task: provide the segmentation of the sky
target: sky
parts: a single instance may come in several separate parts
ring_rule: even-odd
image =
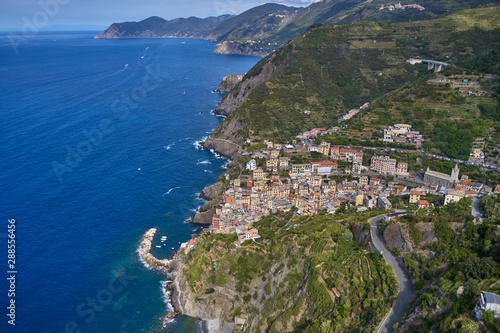
[[[132,21],[138,21],[154,15],[168,19],[193,16],[201,17],[216,16],[226,14],[237,14],[266,2],[280,3],[290,6],[306,6],[319,0],[178,0],[0,0],[0,29],[21,28],[32,24],[40,29],[52,26],[77,25],[94,25],[102,27],[106,27],[115,22]]]

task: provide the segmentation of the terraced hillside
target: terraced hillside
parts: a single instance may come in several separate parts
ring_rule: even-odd
[[[239,143],[250,137],[257,139],[268,139],[284,142],[288,141],[300,132],[316,127],[330,126],[351,108],[359,106],[366,102],[373,102],[420,79],[426,81],[430,74],[424,66],[410,65],[405,59],[416,57],[445,61],[455,66],[470,67],[476,64],[475,60],[499,48],[500,34],[500,7],[490,7],[459,12],[436,20],[400,23],[360,22],[337,26],[318,25],[312,27],[306,32],[262,60],[247,73],[240,84],[225,96],[215,112],[230,116],[213,132],[212,137],[227,139]],[[387,109],[383,112],[392,112]]]
[[[269,216],[255,224],[262,238],[258,243],[249,240],[236,249],[234,235],[203,235],[198,237],[196,248],[182,259],[185,264],[182,269],[188,298],[197,302],[187,305],[231,323],[236,318],[246,318],[245,332],[323,332],[374,331],[387,313],[398,289],[396,279],[391,269],[378,252],[365,249],[365,240],[370,228],[366,221],[373,212],[353,218],[348,215],[331,216],[293,217],[293,211],[286,214]],[[351,222],[356,224],[356,237],[348,227]]]

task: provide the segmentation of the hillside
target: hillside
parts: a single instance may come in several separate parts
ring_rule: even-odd
[[[293,217],[293,212],[267,217],[255,224],[262,238],[259,242],[247,241],[237,248],[234,243],[237,239],[236,235],[202,235],[197,238],[196,247],[187,254],[180,254],[181,273],[174,278],[180,285],[180,301],[176,308],[189,315],[199,318],[219,318],[230,324],[236,318],[245,318],[246,323],[243,327],[244,332],[344,332],[357,331],[370,332],[376,329],[388,311],[396,295],[397,281],[391,269],[377,251],[369,250],[366,241],[369,230],[368,218],[378,213],[371,212],[353,217],[347,214],[331,216]]]
[[[195,37],[199,36],[204,32],[230,17],[230,15],[224,15],[217,17],[210,17],[203,19],[195,17],[183,18],[168,20],[155,16],[146,19],[138,22],[132,22],[114,23],[104,31],[96,35],[94,38],[99,39],[141,38],[189,37]]]
[[[180,37],[201,38],[210,40],[219,44],[216,53],[224,54],[267,55],[306,30],[310,25],[318,23],[333,24],[342,24],[364,20],[368,20],[380,22],[403,22],[419,20],[429,20],[456,11],[500,2],[497,0],[464,0],[460,1],[444,0],[419,0],[418,4],[424,9],[412,8],[389,10],[387,6],[395,4],[387,0],[324,0],[303,8],[297,8],[276,4],[264,4],[253,8],[233,17],[226,15],[215,18],[211,17],[204,19],[193,17],[186,19],[176,19],[169,21],[154,17],[138,22],[114,23],[102,33],[98,34],[95,38],[151,38]],[[403,1],[403,6],[415,2]],[[380,8],[385,5],[385,9]]]
[[[493,225],[494,217],[481,223],[471,223],[471,198],[465,198],[460,201],[441,208],[431,208],[428,212],[424,210],[417,210],[414,215],[408,215],[385,228],[384,235],[391,229],[395,231],[402,230],[404,247],[390,240],[388,245],[403,257],[417,290],[416,296],[410,304],[405,320],[401,324],[395,332],[420,332],[424,331],[453,332],[466,332],[461,329],[471,323],[476,324],[476,329],[469,332],[499,332],[499,325],[490,319],[479,323],[475,320],[473,310],[481,291],[500,292],[499,280],[500,276],[500,266],[498,262],[500,258],[500,230],[497,225]]]
[[[456,66],[471,67],[471,60],[478,59],[492,50],[498,50],[500,38],[500,7],[492,7],[464,11],[434,20],[399,23],[379,23],[366,21],[336,26],[317,25],[262,60],[247,73],[240,84],[225,96],[217,108],[216,113],[230,116],[213,132],[212,137],[226,139],[241,143],[246,139],[269,139],[286,142],[299,133],[317,127],[331,126],[342,115],[352,108],[361,106],[364,102],[372,102],[419,79],[424,81],[431,73],[422,65],[411,65],[405,60],[414,57],[444,61]]]

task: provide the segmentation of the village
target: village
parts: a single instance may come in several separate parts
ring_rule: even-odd
[[[427,209],[432,206],[425,198],[427,194],[443,197],[444,204],[456,202],[465,197],[478,198],[483,194],[493,192],[491,187],[470,181],[466,175],[459,176],[460,171],[457,164],[449,175],[428,169],[424,172],[410,174],[407,163],[382,155],[375,155],[370,158],[368,165],[363,165],[364,152],[346,147],[331,146],[329,142],[323,141],[319,144],[314,144],[311,138],[335,131],[339,128],[326,129],[320,128],[301,134],[302,142],[291,144],[278,144],[268,141],[264,142],[265,147],[250,152],[245,150],[241,155],[246,161],[245,170],[240,173],[239,177],[231,180],[226,173],[226,180],[230,184],[223,194],[223,199],[217,208],[208,231],[214,233],[236,233],[240,244],[247,240],[258,240],[260,236],[252,224],[262,217],[273,213],[293,211],[295,215],[333,214],[341,208],[354,208],[359,212],[376,208],[383,210],[397,208]],[[423,139],[420,133],[411,133],[411,128],[403,124],[397,124],[384,131],[419,146]],[[314,154],[321,160],[305,163],[294,163],[298,156],[308,157]],[[405,204],[393,208],[393,202]],[[495,193],[500,193],[500,186],[496,186]],[[481,219],[478,212],[477,221]]]

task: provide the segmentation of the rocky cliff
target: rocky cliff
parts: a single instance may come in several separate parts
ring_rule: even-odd
[[[223,183],[219,181],[219,182],[216,183],[206,187],[203,189],[199,196],[202,200],[209,201],[218,197],[220,194],[223,188]]]
[[[241,149],[239,145],[222,138],[208,137],[200,146],[204,149],[208,149],[224,157],[228,157],[228,158],[232,159],[238,155]],[[240,128],[243,129],[243,127]]]
[[[247,99],[250,94],[258,85],[271,79],[272,76],[277,72],[277,68],[270,62],[266,62],[262,67],[259,67],[258,73],[254,73],[250,72],[245,75],[240,83],[225,96],[214,111],[214,114],[218,115],[227,116],[232,113],[235,109],[243,104]]]
[[[243,77],[244,76],[240,75],[231,74],[230,76],[224,77],[218,87],[217,92],[222,93],[226,93],[230,91],[236,87],[241,81]]]
[[[256,49],[254,43],[244,42],[244,43],[236,41],[224,41],[218,45],[214,53],[221,55],[238,55],[261,56],[266,56],[269,52],[261,50]]]
[[[406,231],[402,229],[400,225],[396,223],[390,225],[384,230],[383,237],[385,242],[389,248],[394,248],[400,251],[402,255],[412,251],[412,246]]]

